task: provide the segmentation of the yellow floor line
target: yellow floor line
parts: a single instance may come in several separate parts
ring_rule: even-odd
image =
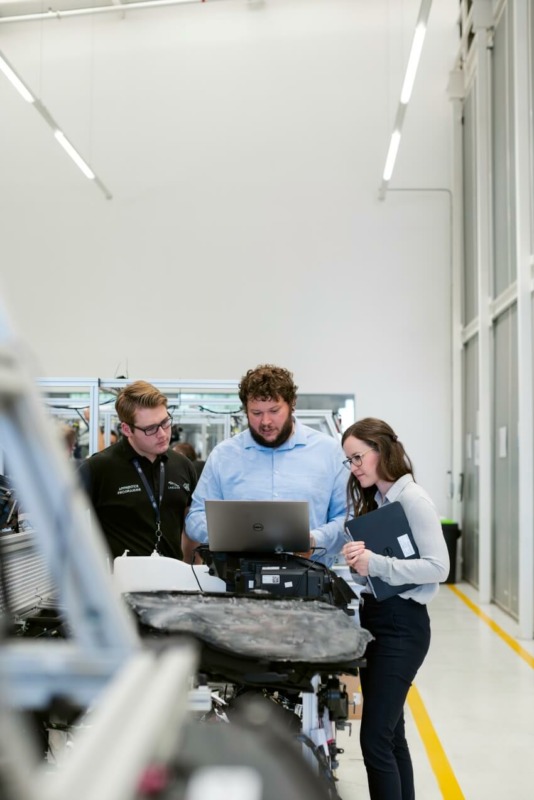
[[[451,584],[447,584],[448,588],[460,599],[481,619],[532,668],[534,668],[534,657],[519,644],[513,637],[508,634],[490,617],[486,614],[460,590],[455,586]]]
[[[411,686],[408,695],[408,704],[428,756],[430,764],[436,777],[442,795],[445,800],[466,800],[460,787],[444,750],[433,726],[421,697],[415,685]]]
[[[413,684],[408,694],[408,703],[415,723],[428,756],[430,764],[436,777],[442,795],[445,800],[465,800],[463,793],[453,771],[416,686]],[[454,585],[448,584],[448,588],[463,602],[530,666],[534,668],[534,657],[519,644],[516,639],[507,633],[490,617]]]
[[[465,800],[464,795],[456,778],[446,754],[437,735],[418,690],[413,684],[408,694],[408,702],[410,710],[424,746],[431,766],[435,775],[442,795],[445,800]],[[461,600],[530,666],[534,668],[534,657],[519,644],[513,637],[508,634],[492,619],[454,585],[447,584],[448,588]]]

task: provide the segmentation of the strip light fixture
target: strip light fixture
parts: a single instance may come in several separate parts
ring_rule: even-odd
[[[60,128],[48,110],[31,92],[18,75],[0,50],[0,70],[6,77],[25,101],[33,105],[36,110],[53,131],[54,136],[58,142],[80,170],[88,179],[93,181],[103,193],[107,199],[111,199],[112,196],[108,189],[96,175],[92,169],[78,152],[74,146]]]
[[[400,144],[402,128],[407,107],[410,100],[422,52],[432,0],[422,0],[418,16],[405,75],[401,91],[400,99],[388,150],[379,193],[379,199],[384,201],[390,180],[392,176]]]
[[[94,173],[69,141],[61,130],[56,129],[54,133],[55,138],[86,177],[90,180],[95,180],[95,175]]]
[[[0,52],[0,69],[27,103],[34,103],[35,99],[31,93],[24,84],[5,58]]]

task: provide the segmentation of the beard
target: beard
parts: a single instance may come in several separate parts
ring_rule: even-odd
[[[255,442],[262,446],[270,448],[277,448],[286,442],[292,434],[293,430],[293,420],[292,415],[290,412],[276,439],[268,441],[260,434],[249,425],[249,430],[251,435]]]

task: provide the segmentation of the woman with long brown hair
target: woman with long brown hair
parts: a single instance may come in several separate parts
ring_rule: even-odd
[[[447,578],[449,567],[448,551],[437,512],[427,493],[414,481],[412,464],[394,430],[382,420],[367,417],[351,426],[343,433],[342,442],[350,475],[347,490],[350,514],[356,517],[372,512],[383,505],[397,501],[402,505],[419,552],[419,558],[401,559],[373,552],[372,542],[352,541],[343,546],[343,554],[358,583],[363,584],[360,600],[360,623],[375,636],[366,651],[366,666],[360,672],[363,701],[360,741],[367,773],[371,800],[414,800],[415,794],[412,763],[405,735],[404,705],[409,688],[428,651],[430,640],[430,623],[427,605],[438,590],[438,584]],[[412,588],[381,601],[376,600],[367,579],[370,575],[393,585],[416,584]]]

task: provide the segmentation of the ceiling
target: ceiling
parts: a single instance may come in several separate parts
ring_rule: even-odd
[[[398,351],[426,348],[434,348],[434,338],[418,342],[422,315],[440,332],[447,305],[451,107],[445,88],[457,48],[454,21],[458,7],[449,0],[434,0],[420,72],[406,119],[392,188],[445,187],[443,191],[392,193],[380,204],[377,195],[420,0],[267,0],[262,11],[252,11],[249,0],[210,1],[155,11],[0,25],[0,49],[113,195],[109,202],[66,156],[41,118],[2,76],[0,91],[0,213],[2,233],[2,282],[13,316],[38,356],[38,375],[111,374],[128,359],[130,374],[227,377],[242,374],[242,365],[270,359],[303,364],[302,391],[343,392],[370,385],[380,410],[391,379],[363,357],[348,371],[353,344],[377,329],[373,292],[384,289],[379,264],[395,265],[380,307]],[[418,362],[418,373],[432,374],[441,388],[441,365],[433,351],[427,370],[426,351]],[[403,305],[399,321],[399,299],[414,280],[425,303]],[[316,370],[314,354],[332,350],[327,369]],[[0,16],[9,9],[30,10],[31,2],[0,3]],[[307,312],[317,287],[322,287],[317,314]],[[441,299],[437,309],[429,300],[431,285]],[[408,375],[415,395],[420,385]]]
[[[337,4],[315,0],[123,0],[0,0],[0,51],[39,101],[34,108],[45,108],[45,122],[50,115],[98,175],[114,197],[137,193],[139,185],[182,185],[193,163],[199,169],[215,159],[210,171],[250,154],[254,164],[278,163],[279,154],[304,141],[308,149],[322,148],[330,136],[347,137],[366,155],[357,171],[360,175],[371,166],[378,181],[383,167],[420,0],[343,0]],[[399,163],[422,165],[418,130],[428,130],[428,118],[449,114],[445,90],[456,47],[451,21],[457,13],[448,0],[434,0],[420,75],[407,119]],[[46,170],[72,170],[35,115],[1,77],[0,90],[2,109],[11,122],[0,138],[2,181],[18,193],[21,173],[29,184]],[[430,147],[429,164],[421,180],[440,182],[444,179],[432,176],[439,150],[435,136]],[[17,147],[22,135],[24,131],[25,149]],[[124,13],[142,7],[144,13]],[[283,19],[283,35],[276,32]],[[152,146],[157,131],[158,147]],[[130,165],[135,152],[135,171]],[[262,159],[253,156],[261,149]]]

